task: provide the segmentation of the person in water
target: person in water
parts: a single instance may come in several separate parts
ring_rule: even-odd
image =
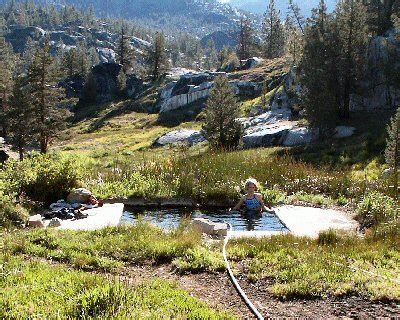
[[[244,205],[245,207],[246,213],[260,214],[264,211],[268,211],[268,209],[264,203],[262,195],[259,193],[257,193],[258,188],[258,184],[257,180],[251,178],[246,181],[245,185],[245,189],[246,193],[240,200],[238,204],[231,211],[239,211]],[[270,205],[267,206],[270,207]]]

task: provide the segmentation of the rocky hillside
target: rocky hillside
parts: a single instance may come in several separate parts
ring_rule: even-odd
[[[228,30],[235,29],[238,21],[242,13],[228,5],[220,3],[216,0],[133,0],[129,1],[121,0],[111,0],[107,1],[95,0],[88,1],[76,0],[37,0],[36,3],[48,5],[54,5],[58,7],[66,5],[72,5],[79,9],[86,11],[92,8],[96,14],[101,17],[121,18],[135,21],[148,27],[162,29],[164,32],[172,34],[177,31],[182,32],[186,32],[201,37],[218,30]],[[8,2],[7,0],[0,0],[0,4],[4,4]]]
[[[267,1],[261,0],[229,0],[228,3],[235,7],[249,11],[256,14],[261,14],[265,12],[267,8]],[[310,16],[312,8],[315,8],[318,4],[318,0],[308,0],[306,1],[296,1],[305,16]],[[283,15],[286,13],[288,6],[288,1],[277,1],[276,5]],[[334,9],[336,2],[336,0],[327,0],[326,3],[329,9]]]

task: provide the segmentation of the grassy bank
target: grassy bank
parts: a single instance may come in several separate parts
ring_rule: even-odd
[[[287,155],[277,156],[274,149],[261,149],[214,153],[209,151],[192,149],[188,150],[165,150],[159,154],[148,151],[125,155],[117,154],[107,154],[107,158],[101,157],[75,154],[55,153],[47,155],[35,155],[22,162],[8,161],[0,172],[0,192],[8,202],[0,205],[9,208],[9,202],[20,200],[30,206],[50,203],[66,197],[71,188],[85,187],[92,191],[97,197],[105,199],[138,198],[151,199],[160,198],[189,198],[200,203],[217,200],[234,202],[239,199],[245,179],[255,177],[261,183],[261,190],[267,202],[274,204],[283,203],[303,203],[326,206],[356,204],[365,196],[373,192],[391,196],[390,179],[380,178],[385,166],[375,164],[362,169],[335,169],[323,166],[319,167],[297,160]],[[6,215],[13,216],[12,212]]]
[[[339,235],[333,232],[327,232],[320,235],[319,239],[314,239],[289,236],[279,236],[270,238],[233,240],[228,244],[228,254],[239,274],[247,276],[252,281],[267,279],[272,284],[267,288],[272,294],[281,299],[312,298],[322,298],[335,296],[360,295],[373,300],[389,300],[400,301],[400,286],[398,282],[400,275],[400,238],[395,235],[382,237],[379,233],[371,234],[363,238],[352,236]],[[224,270],[220,241],[213,244],[205,243],[199,234],[183,226],[172,232],[167,232],[143,223],[134,226],[105,229],[101,231],[82,232],[43,230],[20,231],[1,235],[3,252],[10,257],[26,256],[42,258],[63,263],[77,270],[90,271],[107,271],[118,275],[121,266],[157,264],[167,264],[177,272],[216,272]]]
[[[4,233],[3,238],[4,250],[12,255],[26,254],[66,263],[78,269],[90,271],[108,271],[117,273],[120,267],[131,264],[147,264],[172,263],[179,271],[215,271],[224,269],[223,263],[219,247],[207,249],[202,243],[200,234],[191,228],[187,228],[183,225],[175,231],[169,233],[145,223],[140,222],[134,226],[127,227],[109,228],[91,232],[83,232],[48,230],[21,231],[17,233]]]
[[[371,299],[400,301],[400,250],[400,241],[399,237],[387,239],[375,239],[371,237],[364,239],[338,235],[333,232],[327,232],[320,235],[319,239],[315,240],[290,236],[280,236],[269,239],[253,240],[236,240],[229,244],[228,251],[231,259],[241,264],[250,279],[256,280],[270,279],[272,284],[269,289],[272,294],[283,299],[289,299],[302,297],[309,298],[314,298],[334,296],[358,295],[365,296]]]
[[[249,177],[254,177],[260,182],[265,195],[280,192],[287,196],[298,193],[323,195],[336,199],[342,197],[358,199],[367,192],[374,190],[384,193],[390,193],[389,183],[388,179],[368,179],[368,171],[363,175],[357,175],[351,170],[335,170],[323,167],[319,168],[294,159],[289,156],[276,156],[273,149],[259,149],[219,153],[203,152],[195,154],[183,151],[173,151],[162,156],[149,153],[137,153],[131,156],[117,156],[109,162],[91,157],[55,154],[46,156],[36,156],[21,163],[9,162],[1,172],[4,189],[22,192],[34,183],[39,188],[45,188],[52,183],[58,193],[74,183],[88,187],[100,198],[117,198],[140,197],[149,199],[157,197],[189,197],[195,199],[216,199],[237,198],[245,180]],[[378,166],[372,174],[378,175],[384,168]],[[50,177],[55,181],[42,181]]]
[[[182,319],[187,318],[206,319],[215,318],[234,319],[233,315],[211,309],[207,305],[180,289],[173,283],[161,280],[150,280],[134,287],[116,279],[75,270],[42,262],[25,260],[19,257],[0,256],[0,318],[5,319],[68,318],[93,319],[153,319],[161,317]]]

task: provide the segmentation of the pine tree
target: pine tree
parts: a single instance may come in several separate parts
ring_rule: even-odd
[[[19,150],[19,157],[21,161],[24,159],[24,151],[27,144],[32,142],[34,134],[34,119],[32,116],[33,108],[28,88],[28,82],[26,76],[20,76],[14,83],[12,94],[10,101],[10,105],[6,112],[5,116],[9,125],[9,136],[11,143]]]
[[[89,73],[86,81],[83,88],[83,100],[87,103],[95,103],[97,98],[97,83],[94,76],[90,73]]]
[[[30,88],[31,101],[34,107],[32,116],[35,118],[35,130],[39,138],[40,149],[41,153],[46,153],[48,149],[48,145],[51,139],[62,129],[67,112],[59,107],[65,93],[58,86],[58,77],[59,71],[55,69],[54,58],[51,56],[49,43],[47,42],[40,48],[38,48],[33,61],[28,70],[28,80]]]
[[[268,10],[264,13],[264,18],[262,30],[262,34],[264,41],[264,54],[266,58],[270,59],[280,57],[284,54],[284,28],[280,16],[280,12],[276,8],[275,4],[275,0],[269,0]]]
[[[303,89],[303,94],[302,99],[306,114],[307,119],[312,127],[320,128],[322,138],[327,135],[335,125],[337,114],[338,105],[336,88],[337,84],[337,80],[335,60],[336,53],[331,51],[336,48],[332,39],[335,32],[331,16],[327,14],[327,9],[324,0],[320,0],[318,8],[313,10],[313,14],[305,31],[305,42],[303,54],[301,62],[301,70],[303,70],[303,74],[301,78],[301,82]]]
[[[293,18],[288,15],[285,22],[285,50],[287,55],[290,56],[293,63],[295,66],[300,61],[302,53],[304,42],[302,31],[299,28],[295,23]]]
[[[12,47],[7,43],[3,37],[0,37],[0,126],[2,127],[3,135],[7,135],[7,129],[10,125],[6,121],[5,114],[9,105],[9,94],[12,90],[13,82],[13,74],[15,67],[16,61],[16,57],[13,52]]]
[[[90,49],[88,50],[87,46],[84,42],[80,44],[76,47],[79,64],[79,66],[77,72],[82,78],[86,79],[86,78],[92,66],[91,58],[92,60],[91,54],[92,54]],[[98,64],[99,59],[98,56],[97,52],[95,52],[95,59],[97,59],[97,62],[93,64]],[[95,48],[90,48],[93,49]]]
[[[117,62],[122,65],[122,69],[125,74],[126,75],[131,69],[133,65],[134,55],[133,50],[132,50],[126,30],[127,29],[125,25],[124,24],[121,26],[121,30],[119,35],[119,39],[117,47]]]
[[[254,48],[254,34],[255,32],[252,26],[252,21],[248,18],[242,17],[240,21],[239,40],[237,51],[238,59],[243,60],[250,58],[252,56]]]
[[[400,10],[400,0],[366,0],[363,2],[367,5],[368,11],[368,23],[372,32],[378,35],[384,35],[389,29],[393,28],[394,22],[394,17],[395,13],[399,14]]]
[[[399,193],[398,187],[399,189],[399,182],[400,176],[399,178],[400,156],[400,107],[398,107],[395,116],[393,116],[391,122],[388,126],[388,133],[387,146],[385,152],[385,156],[386,162],[393,171],[393,176],[394,188],[396,199]]]
[[[344,119],[349,117],[350,103],[350,96],[354,89],[356,83],[359,79],[362,72],[362,67],[364,63],[365,53],[368,39],[368,35],[366,19],[367,19],[366,9],[361,0],[342,0],[338,2],[336,13],[336,20],[339,43],[339,74],[341,93],[341,115]]]
[[[81,66],[81,62],[79,59],[78,50],[75,48],[73,48],[68,51],[64,53],[63,52],[62,65],[62,69],[67,72],[66,73],[69,78],[71,78],[78,74],[79,74]]]
[[[239,117],[240,107],[227,77],[220,76],[215,79],[214,87],[212,90],[211,95],[207,101],[207,105],[205,111],[205,122],[202,128],[202,132],[213,148],[220,149],[233,149],[238,147],[243,133],[242,125],[235,119]]]
[[[165,38],[163,33],[159,33],[157,32],[153,39],[153,43],[152,47],[148,49],[146,60],[149,69],[149,73],[153,80],[157,80],[162,74],[168,70],[169,66],[169,62],[167,58],[165,43]]]
[[[302,35],[304,35],[304,27],[305,21],[304,17],[301,13],[301,11],[297,4],[292,0],[289,0],[289,8],[288,8],[290,13],[289,15],[292,19],[296,21],[298,27],[301,32]]]
[[[208,40],[206,48],[206,54],[207,58],[205,62],[205,67],[207,70],[211,70],[217,68],[218,60],[218,54],[216,50],[214,41],[211,39],[209,40]]]
[[[87,47],[83,44],[79,44],[76,48],[72,48],[56,57],[56,60],[59,56],[61,58],[61,62],[60,69],[65,73],[68,78],[72,78],[76,76],[80,76],[84,79],[87,75],[91,66],[89,60]]]

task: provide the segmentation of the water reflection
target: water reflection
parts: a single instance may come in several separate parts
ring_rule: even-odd
[[[226,222],[231,224],[234,230],[241,231],[249,231],[253,230],[262,231],[288,231],[285,227],[273,212],[268,212],[252,214],[246,214],[238,212],[228,212],[224,210],[207,211],[176,209],[164,209],[162,210],[144,210],[126,211],[123,216],[123,222],[128,223],[135,223],[140,216],[143,220],[151,222],[163,228],[169,229],[178,227],[183,219],[206,218],[216,222]]]

